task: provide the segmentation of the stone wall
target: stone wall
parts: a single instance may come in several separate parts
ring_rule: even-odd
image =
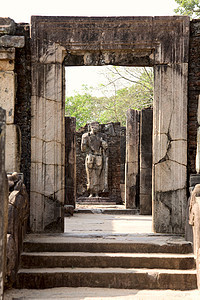
[[[190,23],[190,38],[189,61],[189,66],[188,89],[188,174],[196,173],[195,166],[196,153],[197,141],[197,116],[198,100],[200,93],[200,20],[192,20]]]
[[[120,123],[111,123],[107,124],[101,124],[101,132],[107,135],[109,153],[108,164],[108,193],[100,193],[100,196],[108,197],[113,200],[114,200],[118,203],[121,203],[120,179],[121,174],[120,173],[121,164],[120,143]],[[81,140],[83,133],[88,132],[87,125],[84,127],[79,129],[79,130],[76,134],[76,169],[77,191],[77,198],[81,196],[88,196],[86,185],[87,181],[86,177],[85,164],[85,153],[81,153]]]
[[[17,35],[16,24],[12,19],[8,18],[0,18],[0,83],[1,87],[0,94],[0,104],[6,111],[6,129],[7,135],[6,142],[6,146],[5,167],[7,172],[20,171],[21,155],[21,132],[20,128],[16,122],[15,117],[16,113],[15,106],[16,102],[17,82],[17,76],[15,68],[16,56],[16,49],[23,48],[25,43],[23,35]]]

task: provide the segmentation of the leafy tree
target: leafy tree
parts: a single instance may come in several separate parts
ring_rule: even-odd
[[[178,5],[179,3],[179,6],[173,11],[176,13],[178,13],[182,15],[187,15],[193,18],[199,18],[200,16],[200,4],[199,0],[175,0]]]
[[[75,116],[77,120],[77,129],[89,122],[93,121],[97,121],[101,123],[115,122],[119,122],[124,126],[126,122],[126,112],[128,108],[131,108],[140,110],[143,108],[151,106],[153,101],[153,70],[150,68],[137,68],[115,67],[108,67],[105,73],[107,80],[107,84],[101,84],[99,87],[103,95],[102,97],[95,97],[93,96],[95,88],[88,88],[87,86],[83,86],[83,94],[75,94],[75,96],[66,98],[66,115]]]
[[[88,88],[85,86],[84,94],[81,94],[77,93],[73,96],[69,97],[66,98],[65,105],[65,113],[67,116],[71,116],[76,117],[76,122],[77,128],[78,128],[84,125],[88,122],[89,122],[93,121],[94,113],[94,107],[95,103],[94,99],[88,91]]]

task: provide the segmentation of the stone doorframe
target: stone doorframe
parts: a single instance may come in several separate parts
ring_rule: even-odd
[[[65,143],[64,104],[64,65],[100,65],[153,66],[155,75],[154,104],[153,157],[153,220],[155,232],[182,233],[184,229],[186,200],[187,164],[187,90],[188,68],[189,28],[189,17],[59,17],[32,16],[31,21],[32,61],[32,122],[31,143],[32,147],[31,164],[31,198],[30,202],[31,218],[31,228],[33,232],[53,231],[63,231],[63,208],[65,187],[64,160]]]

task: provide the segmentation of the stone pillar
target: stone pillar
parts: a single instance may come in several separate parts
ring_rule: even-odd
[[[153,223],[155,232],[184,234],[185,228],[187,197],[186,189],[187,187],[187,101],[187,83],[188,67],[187,63],[182,63],[178,64],[173,64],[169,66],[165,65],[155,65],[155,80],[156,84],[154,90],[153,127]]]
[[[120,174],[120,186],[122,202],[125,203],[125,171],[126,153],[126,127],[121,127],[120,144],[121,159]]]
[[[141,111],[140,118],[140,214],[146,215],[150,215],[152,212],[152,141],[153,119],[153,110],[148,108],[149,109],[144,109]]]
[[[73,205],[75,208],[76,198],[76,118],[74,117],[65,117],[65,201],[64,205]]]
[[[121,165],[121,151],[120,147],[121,131],[120,123],[116,122],[117,123],[110,123],[106,124],[102,127],[104,127],[104,132],[105,132],[107,136],[108,146],[108,181],[109,199],[113,201],[117,204],[121,204],[122,203],[120,186],[120,181],[121,173],[120,175]]]
[[[55,44],[54,46],[49,46],[50,48],[46,55],[39,58],[40,52],[38,51],[32,53],[32,105],[31,110],[32,114],[31,133],[31,180],[30,203],[30,225],[33,232],[64,232],[64,209],[65,187],[65,123],[64,88],[63,84],[64,80],[64,68],[62,64],[63,60],[62,49]],[[35,36],[32,42],[37,44],[38,40]],[[32,27],[32,33],[34,36],[34,30]],[[36,49],[34,43],[32,48]]]
[[[0,94],[0,106],[6,110],[6,133],[7,137],[6,139],[5,164],[5,168],[7,172],[13,172],[15,171],[20,172],[21,146],[21,135],[19,127],[15,123],[14,119],[15,115],[15,108],[16,86],[16,75],[14,71],[15,63],[15,48],[23,48],[25,42],[23,36],[14,36],[15,32],[15,22],[8,18],[0,18],[0,32],[2,36],[0,38],[0,87],[1,85]]]
[[[139,189],[138,191],[139,185],[138,186],[139,182],[138,183],[139,177],[139,112],[135,110],[130,109],[129,108],[127,112],[126,133],[126,155],[125,178],[125,202],[126,208],[136,208],[138,203]]]
[[[0,109],[0,208],[1,206],[0,213],[0,297],[2,300],[3,296],[3,291],[5,275],[6,261],[6,247],[7,231],[8,209],[8,190],[7,179],[5,171],[5,139],[6,115],[6,111],[1,108]]]

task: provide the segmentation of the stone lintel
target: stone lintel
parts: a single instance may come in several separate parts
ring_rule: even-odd
[[[23,48],[25,44],[25,37],[23,36],[13,36],[5,35],[0,37],[0,47],[7,47],[5,48],[9,47],[10,49],[10,47],[19,48]]]

